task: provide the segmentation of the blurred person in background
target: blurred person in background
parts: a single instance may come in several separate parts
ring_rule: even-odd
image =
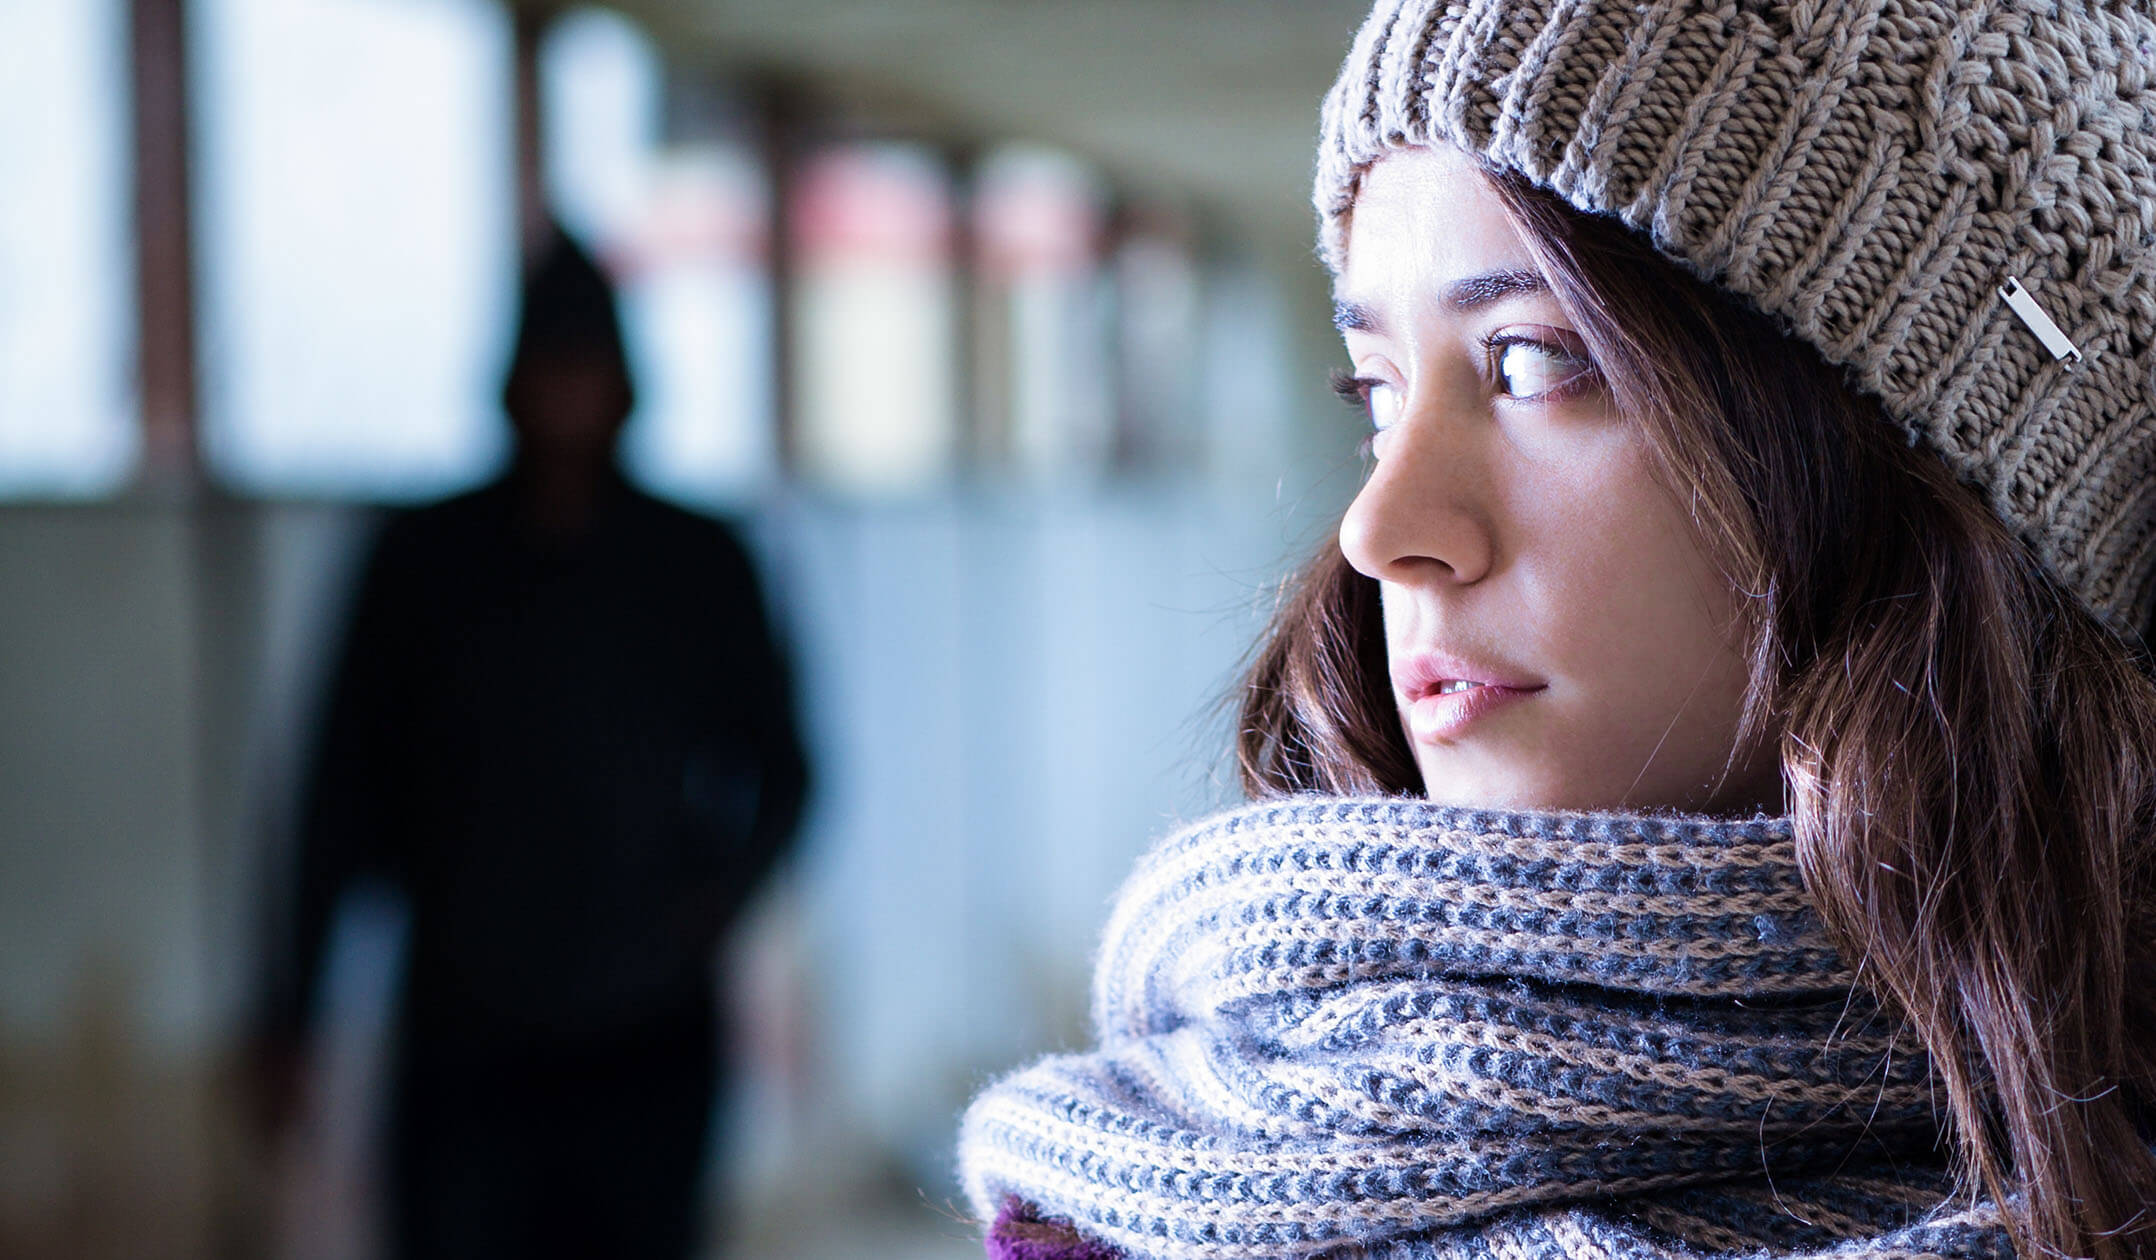
[[[296,876],[267,986],[256,1057],[266,1124],[290,1126],[333,910],[359,877],[382,877],[408,899],[411,929],[397,1019],[387,1165],[390,1245],[400,1257],[687,1256],[697,1244],[713,1104],[725,1082],[723,1010],[714,974],[720,941],[794,836],[807,782],[783,649],[772,637],[750,556],[726,525],[661,503],[625,483],[614,454],[634,397],[611,287],[585,251],[557,230],[528,272],[504,402],[516,442],[509,471],[489,486],[391,520],[364,565],[301,806]]]

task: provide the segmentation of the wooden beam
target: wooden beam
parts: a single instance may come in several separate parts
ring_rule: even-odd
[[[191,234],[189,141],[191,122],[186,50],[187,0],[130,0],[134,218],[137,292],[136,358],[144,452],[141,479],[151,485],[192,485],[199,469],[193,241]]]
[[[512,8],[514,81],[514,156],[517,227],[521,258],[528,264],[543,245],[550,217],[546,190],[544,101],[539,72],[539,52],[542,39],[558,13],[552,5],[524,4]]]
[[[798,337],[796,307],[799,256],[796,217],[793,212],[796,174],[803,157],[807,105],[796,85],[773,77],[754,84],[751,89],[755,147],[769,183],[767,257],[771,327],[770,358],[772,416],[781,478],[790,480],[798,472],[800,455],[798,396],[795,379]]]

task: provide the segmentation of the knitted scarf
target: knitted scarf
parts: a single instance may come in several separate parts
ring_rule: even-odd
[[[2012,1255],[1994,1209],[1953,1203],[1922,1052],[1859,987],[1826,937],[1799,879],[1789,818],[1480,810],[1405,799],[1359,800],[1301,796],[1235,809],[1170,835],[1142,859],[1113,904],[1093,983],[1097,1050],[1048,1057],[992,1085],[967,1109],[958,1146],[961,1182],[983,1220],[1014,1199],[1130,1256],[1158,1260],[1339,1256],[1508,1260],[1562,1256],[1633,1260],[1711,1252],[1991,1258]]]

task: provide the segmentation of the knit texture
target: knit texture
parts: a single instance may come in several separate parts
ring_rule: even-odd
[[[986,1089],[965,1114],[959,1147],[960,1179],[984,1221],[1013,1197],[1132,1257],[1183,1260],[1304,1256],[1662,1256],[1702,1250],[2004,1257],[2007,1243],[1986,1208],[1925,1216],[1948,1198],[1924,1057],[1856,987],[1802,890],[1787,817],[1744,820],[1612,812],[1478,810],[1413,800],[1297,797],[1235,809],[1171,835],[1144,857],[1116,899],[1100,948],[1093,992],[1097,1050],[1047,1057]]]
[[[1390,149],[1448,143],[1556,192],[1582,210],[1615,215],[1693,273],[1742,297],[1850,372],[1917,441],[1934,448],[2093,613],[2130,637],[2147,632],[2156,613],[2156,25],[2149,0],[1805,0],[1662,0],[1378,0],[1324,104],[1315,188],[1322,258],[1339,273],[1360,173]],[[1997,292],[2015,276],[2085,356],[2077,367],[2056,359]]]

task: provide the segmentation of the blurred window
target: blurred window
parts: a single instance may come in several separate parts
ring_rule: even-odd
[[[503,5],[481,0],[195,0],[193,17],[206,464],[221,481],[253,492],[417,498],[471,483],[492,470],[505,446],[498,399],[515,279],[511,30]]]
[[[1117,463],[1121,468],[1160,472],[1192,471],[1202,459],[1199,392],[1201,276],[1188,227],[1172,214],[1135,213],[1111,260],[1116,293],[1118,382]]]
[[[79,496],[107,493],[127,481],[141,448],[132,362],[132,269],[128,146],[126,8],[117,0],[0,3],[0,143],[0,325],[0,495]]]
[[[1199,282],[1197,457],[1208,478],[1224,486],[1282,485],[1282,469],[1320,470],[1345,466],[1339,453],[1351,444],[1337,442],[1339,431],[1302,426],[1291,401],[1298,395],[1289,373],[1290,321],[1277,278],[1246,252],[1221,250],[1209,260]],[[1322,438],[1334,446],[1312,445]]]
[[[797,243],[793,372],[796,462],[803,479],[821,486],[862,495],[902,495],[946,482],[953,471],[958,442],[955,285],[952,262],[953,213],[948,172],[936,154],[923,145],[861,141],[825,147],[808,155],[798,172],[789,207]]]
[[[1107,191],[1085,165],[1054,150],[1013,144],[992,152],[976,170],[974,213],[978,258],[980,454],[989,464],[1004,462],[1028,477],[1067,479],[1106,469],[1116,458],[1115,380],[1111,355],[1112,311],[1107,275],[1099,265],[1106,228]]]
[[[721,98],[668,89],[665,68],[653,45],[631,21],[606,10],[583,8],[553,22],[539,51],[549,200],[558,218],[598,256],[620,285],[622,314],[640,399],[625,438],[624,461],[632,476],[659,493],[699,504],[741,498],[767,483],[777,467],[773,420],[771,298],[765,230],[769,192],[763,171]]]

